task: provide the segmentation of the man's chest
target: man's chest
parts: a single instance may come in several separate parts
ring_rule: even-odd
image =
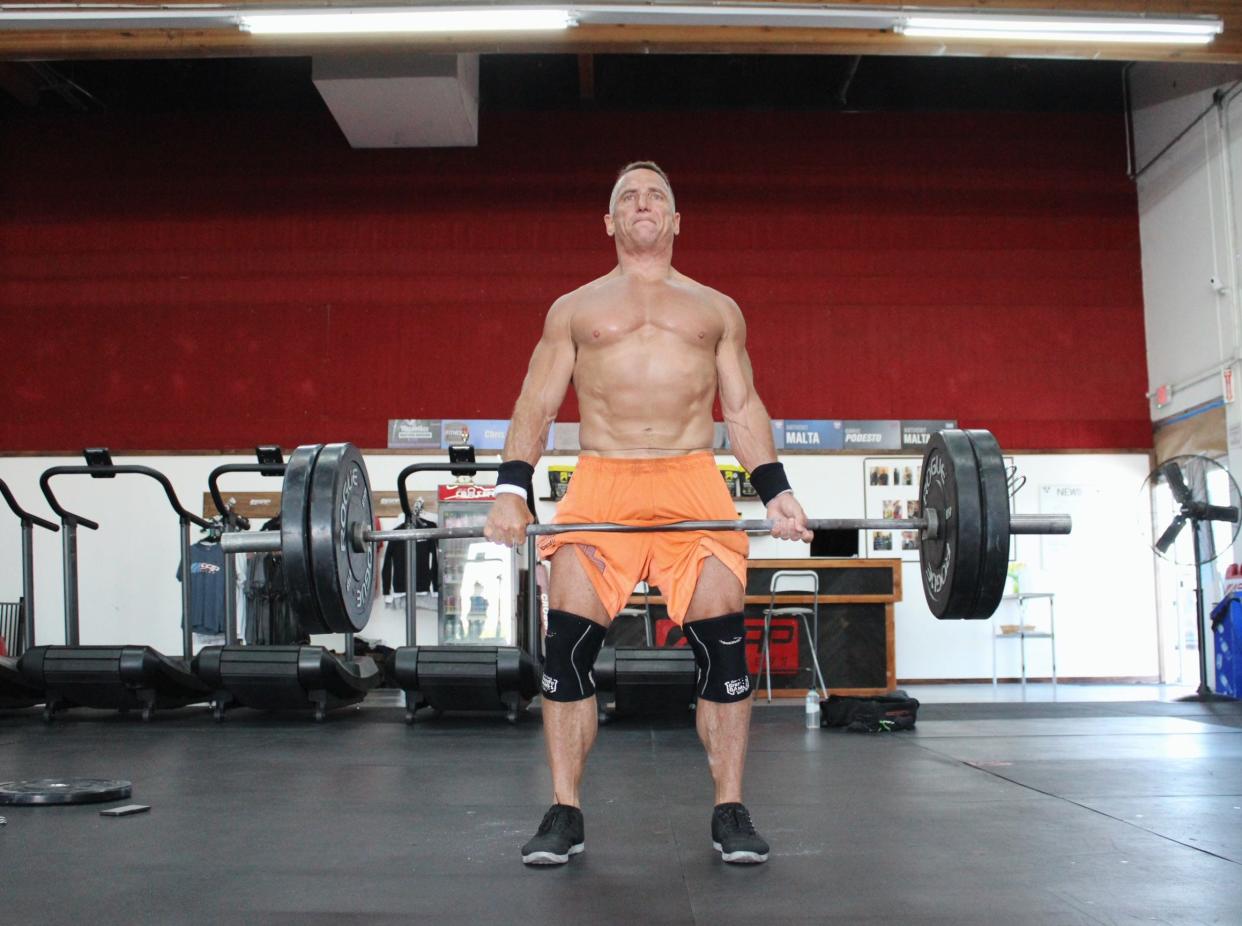
[[[659,298],[629,294],[623,297],[594,299],[578,308],[573,317],[572,334],[577,347],[606,347],[628,342],[679,342],[713,352],[723,333],[723,320],[716,308],[701,299],[685,296],[666,296]]]

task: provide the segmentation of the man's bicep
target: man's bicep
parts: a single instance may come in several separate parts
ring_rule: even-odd
[[[744,407],[754,392],[752,368],[746,348],[746,332],[744,320],[735,304],[730,303],[725,330],[717,351],[717,372],[722,409],[726,412]]]
[[[575,354],[567,313],[561,303],[556,303],[549,312],[541,337],[532,354],[522,391],[524,398],[537,402],[546,409],[550,406],[553,414],[560,406],[572,377]]]

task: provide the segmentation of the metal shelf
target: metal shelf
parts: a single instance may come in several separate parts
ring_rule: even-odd
[[[1051,678],[1054,691],[1057,682],[1056,667],[1055,634],[1054,592],[1029,592],[1003,596],[1002,600],[1017,601],[1020,609],[1018,620],[1019,627],[1027,624],[1026,615],[1027,601],[1035,599],[1046,599],[1048,603],[1049,619],[1049,630],[1021,631],[1006,633],[993,630],[992,639],[993,686],[998,685],[997,668],[996,641],[1002,639],[1018,639],[1020,644],[1021,678],[1023,686],[1027,684],[1025,641],[1029,639],[1048,640],[1050,645],[1051,665]],[[994,614],[993,621],[997,619]]]

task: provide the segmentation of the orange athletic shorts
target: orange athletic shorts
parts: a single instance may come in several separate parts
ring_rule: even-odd
[[[648,525],[687,520],[733,520],[737,518],[735,504],[710,451],[662,458],[610,458],[587,455],[581,456],[566,494],[558,504],[554,523],[612,522],[634,525]],[[574,545],[580,562],[610,617],[621,611],[640,580],[659,588],[666,601],[668,616],[680,626],[694,593],[704,560],[714,555],[735,574],[744,589],[749,542],[745,532],[692,532],[619,534],[574,532],[540,536],[536,548],[545,560],[564,544]]]

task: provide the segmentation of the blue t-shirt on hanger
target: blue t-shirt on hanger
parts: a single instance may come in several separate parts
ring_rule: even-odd
[[[226,629],[224,552],[218,543],[201,541],[190,546],[190,624],[193,632],[203,634],[223,634]],[[179,564],[177,571],[177,580],[182,580],[182,570]]]

